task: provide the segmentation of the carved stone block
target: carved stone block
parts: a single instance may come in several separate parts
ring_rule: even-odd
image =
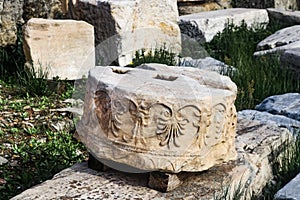
[[[236,121],[236,112],[234,104],[237,89],[235,84],[227,77],[213,72],[186,67],[174,67],[158,64],[148,64],[135,68],[113,67],[96,67],[90,71],[87,86],[83,116],[77,126],[77,130],[83,142],[91,153],[100,160],[110,161],[112,162],[102,162],[109,167],[123,171],[131,171],[124,167],[125,165],[137,170],[150,171],[159,171],[175,173],[182,171],[200,171],[205,170],[213,166],[236,158],[236,152],[234,144]]]

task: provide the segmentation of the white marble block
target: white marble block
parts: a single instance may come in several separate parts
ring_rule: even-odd
[[[77,129],[82,141],[93,155],[105,164],[118,170],[135,172],[139,170],[171,172],[176,173],[182,171],[203,171],[215,165],[235,159],[236,155],[235,145],[236,113],[234,103],[236,96],[237,86],[227,77],[213,72],[187,67],[175,67],[158,64],[148,64],[135,68],[113,67],[97,67],[90,71],[88,80],[85,100],[84,113],[81,120],[77,125]]]
[[[66,79],[71,80],[80,79],[84,76],[88,76],[88,71],[95,66],[94,30],[93,26],[83,21],[67,20],[56,20],[48,19],[32,18],[27,23],[23,31],[24,33],[24,49],[26,60],[35,70],[37,72],[41,69],[45,72],[49,73],[48,78],[51,79],[57,76],[62,79]]]

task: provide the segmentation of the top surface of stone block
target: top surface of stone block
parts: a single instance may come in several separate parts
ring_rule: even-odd
[[[110,160],[115,162],[129,165],[142,170],[178,172],[183,171],[201,171],[213,166],[218,163],[226,162],[235,158],[234,140],[236,121],[236,113],[234,103],[236,96],[236,86],[229,78],[213,72],[187,67],[173,67],[157,64],[149,64],[134,68],[110,67],[97,67],[90,71],[85,101],[84,114],[77,128],[82,140],[95,157],[99,159]],[[118,168],[115,164],[112,168]]]
[[[246,24],[250,27],[256,27],[259,25],[264,25],[268,24],[269,20],[267,11],[263,9],[257,9],[235,8],[228,9],[212,11],[196,13],[188,15],[184,15],[180,16],[180,21],[179,25],[181,30],[181,33],[186,34],[193,37],[197,31],[200,33],[195,35],[198,37],[204,37],[204,41],[208,42],[212,40],[215,35],[219,32],[222,32],[225,27],[226,22],[232,23],[236,25],[240,25],[243,20],[244,20]]]

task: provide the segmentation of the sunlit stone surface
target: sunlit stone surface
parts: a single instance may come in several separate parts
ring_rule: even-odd
[[[83,116],[77,127],[81,139],[91,153],[101,161],[115,169],[134,172],[140,170],[173,172],[188,171],[200,171],[205,170],[213,166],[236,158],[236,152],[234,142],[236,122],[236,112],[234,104],[237,87],[228,77],[213,72],[187,67],[173,67],[157,64],[148,64],[135,68],[111,67],[97,67],[91,70],[89,75]]]

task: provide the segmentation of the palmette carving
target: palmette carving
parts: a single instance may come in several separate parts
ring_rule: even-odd
[[[194,114],[197,120],[194,122],[192,122],[194,127],[196,128],[196,132],[200,131],[199,130],[198,121],[200,121],[200,115],[201,113],[199,109],[195,106],[193,106],[189,105],[179,109],[176,113],[171,108],[167,106],[162,104],[166,109],[157,120],[157,129],[156,133],[161,139],[160,145],[163,146],[168,145],[169,149],[171,144],[172,144],[176,147],[180,147],[180,145],[177,141],[177,138],[185,134],[185,127],[190,121],[187,117],[182,111],[183,111],[188,108],[190,108],[195,111]]]
[[[97,91],[96,94],[95,103],[97,107],[96,112],[101,128],[105,127],[104,131],[108,131],[112,133],[114,137],[119,138],[126,143],[131,143],[135,145],[140,144],[147,147],[147,138],[157,138],[158,145],[162,147],[167,146],[169,149],[173,147],[181,147],[178,141],[180,136],[187,134],[191,134],[198,135],[200,128],[201,112],[199,108],[193,105],[188,105],[180,108],[176,111],[166,104],[160,103],[148,103],[143,99],[134,100],[130,99],[123,100],[117,99],[111,100],[105,91]],[[145,128],[147,128],[150,123],[150,121],[155,124],[155,133],[149,134],[145,137]],[[189,123],[194,128],[194,132],[190,132],[186,133],[186,127]],[[131,125],[128,125],[128,120],[124,124],[123,120],[128,117],[130,118]],[[125,132],[123,126],[132,127],[130,131]],[[111,106],[113,112],[107,113],[108,106]],[[129,102],[125,106],[124,102]],[[158,113],[150,113],[158,111]],[[111,130],[107,129],[111,126]],[[98,105],[102,103],[104,105]]]

